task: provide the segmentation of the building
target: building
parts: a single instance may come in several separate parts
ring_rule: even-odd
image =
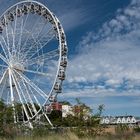
[[[62,104],[58,102],[53,102],[51,105],[51,109],[54,110],[62,111]]]
[[[133,116],[118,116],[114,117],[110,116],[104,116],[106,117],[102,117],[100,123],[103,124],[113,125],[114,123],[114,125],[121,124],[136,124],[138,120]]]
[[[58,102],[53,102],[53,103],[45,105],[44,110],[48,113],[46,114],[50,114],[52,110],[62,111],[62,104]]]
[[[73,115],[73,107],[70,105],[62,105],[62,117],[68,117],[66,116],[70,114]]]
[[[77,105],[73,106],[69,105],[62,105],[62,117],[67,117],[67,115],[71,115],[80,117],[82,115],[85,120],[89,118],[91,115],[90,109],[88,107],[81,105]]]

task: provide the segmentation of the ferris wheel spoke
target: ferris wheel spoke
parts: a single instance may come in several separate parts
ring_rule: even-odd
[[[8,68],[8,66],[0,64],[0,67]]]
[[[34,43],[33,46],[36,45],[38,46],[38,42],[40,45],[42,40],[44,43],[47,39],[48,40],[51,38],[53,37],[51,36],[55,37],[53,28],[51,28],[46,32],[48,33],[44,33],[46,34],[40,36],[41,31],[36,38],[35,36],[34,38],[34,35],[31,33],[32,38],[34,39]],[[42,30],[43,30],[43,29],[42,28]],[[44,40],[45,38],[45,41]]]
[[[8,91],[7,94],[7,99],[6,103],[7,105],[10,104],[10,91]]]
[[[13,83],[11,70],[9,68],[8,72],[9,70],[9,80],[10,90],[10,94],[11,102],[13,110],[14,116],[14,123],[16,123],[15,109],[14,100],[13,88],[12,83]]]
[[[8,51],[8,47],[6,42],[3,36],[1,35],[0,34],[1,39],[0,37],[0,44],[6,58],[8,61],[8,54],[11,52]],[[3,42],[3,43],[2,44],[2,42]]]
[[[31,94],[35,100],[37,104],[37,106],[38,104],[41,110],[42,106],[41,105],[34,93],[30,86],[29,85],[27,86],[29,90],[31,93]],[[26,83],[26,85],[27,85],[27,84]]]
[[[15,46],[15,34],[13,29],[11,29],[12,42],[11,43],[11,51],[10,49],[11,53],[11,56],[14,56]],[[11,59],[11,58],[10,57],[10,59]]]
[[[43,35],[41,35],[42,31],[44,31],[44,29],[47,23],[46,20],[44,23],[44,20],[41,26],[41,24],[42,23],[36,24],[40,26],[39,27],[35,29],[37,29],[37,34],[35,30],[35,34],[32,33],[34,32],[30,32],[31,37],[36,40],[40,40],[39,36],[40,38],[40,34],[42,38]],[[31,45],[34,46],[34,45],[35,44]],[[35,43],[34,41],[33,43]]]
[[[30,118],[28,112],[25,105],[21,96],[21,94],[22,88],[21,90],[18,84],[18,82],[15,76],[14,72],[12,72],[11,76],[15,85],[15,87],[16,89],[21,103],[24,111],[29,122]]]
[[[33,113],[30,106],[29,101],[28,103],[26,96],[25,98],[25,94],[22,90],[22,88],[19,83],[19,86],[22,92],[21,93],[25,102],[27,106],[28,111],[29,111],[31,116],[30,117],[30,118],[33,117]]]
[[[23,85],[25,88],[26,93],[28,97],[27,98],[29,99],[32,106],[33,110],[36,115],[37,111],[37,110],[34,104],[29,92],[29,89],[28,89],[26,84],[24,80],[22,80],[23,84]]]
[[[40,39],[39,36],[40,36],[40,34],[41,34],[46,25],[46,24],[44,21],[43,25],[40,25],[39,29],[38,29],[36,34],[33,34],[32,32],[29,33],[31,34],[32,38],[35,38],[36,40],[39,40]],[[40,24],[42,24],[40,23]],[[36,36],[35,36],[36,35]]]
[[[42,45],[39,41],[36,41],[40,43],[38,45],[41,47],[38,47],[37,51],[31,55],[29,59],[36,55],[38,52],[39,54],[39,51],[45,47],[55,36],[52,36],[49,38],[48,39],[45,43],[45,44]]]
[[[18,58],[20,58],[22,54],[21,53],[25,50],[22,48],[26,47],[26,43],[28,42],[30,34],[29,35],[29,31],[27,31],[27,29],[25,27],[29,17],[29,13],[28,13],[24,21],[24,23],[22,22],[21,26],[20,29],[21,27],[20,32],[20,42],[18,46],[19,49],[18,54]],[[27,37],[25,41],[21,39],[23,39],[22,36],[23,38],[23,34],[27,35],[28,39]],[[22,44],[22,40],[24,43],[25,44]],[[21,19],[23,20],[23,18]],[[33,29],[32,28],[32,30],[33,30]],[[23,51],[22,52],[22,50],[23,50]]]
[[[36,116],[36,114],[42,109],[42,106],[38,100],[35,94],[31,88],[31,87],[23,78],[22,80],[23,84],[27,92],[26,93],[29,98],[31,104],[34,112]],[[37,110],[30,95],[32,95],[36,102],[39,107],[39,109]],[[32,115],[32,117],[31,120],[33,117]]]
[[[0,98],[2,98],[3,93],[6,86],[7,72],[7,70],[5,70],[3,74],[1,79],[0,80],[0,85],[2,86],[0,92]],[[2,83],[3,83],[3,84],[2,85]]]
[[[26,72],[36,74],[44,76],[52,76],[49,74],[37,71],[29,70],[23,70]]]
[[[29,32],[28,30],[29,34],[26,39],[24,44],[23,44],[22,48],[26,48],[28,40],[30,39],[31,35],[31,34],[32,31],[33,32],[35,28],[39,22],[40,18],[38,18],[35,22],[33,26],[32,26],[31,32],[30,31]]]
[[[55,50],[48,52],[33,58],[28,60],[27,63],[28,61],[28,65],[32,65],[36,63],[40,63],[42,61],[51,60],[49,59],[55,58],[59,56],[59,51],[60,50],[56,49]]]
[[[52,39],[54,39],[55,36],[53,32],[53,28],[52,28],[47,32],[47,36],[45,38],[45,42],[42,46],[42,44],[40,41],[42,40],[37,38],[36,40],[31,33],[31,35],[34,41],[34,42],[35,43],[31,44],[30,48],[26,53],[23,58],[24,60],[27,56],[28,57],[29,54],[29,58],[28,59],[32,58],[32,57],[38,53],[39,53],[39,51],[45,47]],[[31,51],[31,55],[30,53]]]
[[[18,72],[19,71],[13,70],[22,78],[35,90],[36,90],[36,93],[37,91],[40,95],[41,96],[45,99],[48,98],[48,95],[47,95],[38,87],[29,79],[24,75],[23,74]]]
[[[2,94],[3,96],[4,90],[5,90],[7,85],[7,81],[5,77],[3,80],[3,84],[1,84],[2,86],[0,92],[0,99],[2,99]]]
[[[9,38],[7,26],[6,27],[6,33],[7,43],[8,53],[10,58],[11,53],[10,55],[9,47],[10,43]],[[5,21],[8,22],[5,16],[4,17]],[[8,59],[8,56],[5,57]],[[6,42],[6,41],[5,40],[5,42]]]
[[[6,58],[0,53],[0,59],[4,61],[7,65],[9,64]]]
[[[19,53],[21,51],[21,47],[22,47],[21,43],[23,35],[23,31],[25,30],[25,27],[29,17],[29,13],[28,13],[25,19],[24,23],[21,24],[21,32],[20,37],[19,50],[20,50]],[[22,18],[22,20],[23,20],[23,19]]]
[[[17,47],[18,47],[17,49],[18,59],[20,55],[19,51],[20,53],[21,42],[23,31],[23,18],[21,22],[20,32],[19,39]]]
[[[13,40],[12,51],[12,56],[14,56],[16,52],[16,46],[15,48],[16,44],[15,39],[16,39],[16,35],[17,21],[17,15],[16,13],[15,17],[16,15],[14,25],[14,30],[12,29]],[[17,5],[16,8],[16,12],[17,14],[18,7]]]
[[[7,74],[8,69],[6,69],[3,74],[1,79],[0,80],[0,85],[1,85]]]
[[[27,108],[29,111],[31,115],[32,118],[33,116],[33,114],[28,101],[27,102],[27,97],[25,97],[26,92],[23,91],[23,87],[21,87],[20,82],[18,79],[17,77],[16,79],[16,73],[15,76],[16,80],[17,78],[17,83],[19,88],[21,92],[20,92],[23,98],[23,99],[27,106]],[[29,115],[29,114],[28,113],[28,115]]]

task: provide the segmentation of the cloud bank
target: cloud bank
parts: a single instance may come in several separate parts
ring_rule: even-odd
[[[67,75],[67,79],[65,91],[67,97],[83,97],[90,96],[88,97],[113,96],[140,96],[140,64],[139,58],[140,54],[140,14],[139,16],[140,10],[140,0],[132,0],[129,6],[124,9],[119,9],[116,13],[116,17],[110,21],[105,23],[99,31],[98,33],[91,32],[84,36],[77,47],[78,51],[78,55],[74,57],[70,60]]]

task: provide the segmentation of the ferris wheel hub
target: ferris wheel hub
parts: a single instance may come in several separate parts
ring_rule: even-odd
[[[13,67],[15,70],[22,72],[24,72],[24,66],[22,65],[17,65]]]
[[[1,41],[0,50],[0,72],[1,77],[0,80],[1,92],[0,97],[4,100],[6,104],[11,104],[14,112],[14,118],[14,122],[18,122],[22,121],[24,123],[30,122],[32,120],[34,121],[39,113],[43,111],[45,112],[44,114],[48,121],[51,126],[52,126],[51,122],[47,116],[47,110],[48,109],[44,110],[44,106],[49,105],[48,107],[50,107],[57,97],[58,94],[62,92],[62,83],[65,78],[65,72],[67,65],[67,46],[65,34],[60,22],[57,18],[47,7],[40,3],[36,1],[32,0],[26,0],[17,3],[9,8],[4,12],[0,18],[0,36],[1,34],[0,43]],[[17,110],[16,103],[19,103],[21,110]]]
[[[25,68],[23,64],[16,62],[15,63],[10,65],[9,68],[12,70],[16,70],[22,72],[24,72]]]

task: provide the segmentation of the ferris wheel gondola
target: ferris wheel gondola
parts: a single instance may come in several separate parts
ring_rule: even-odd
[[[61,24],[57,17],[44,5],[36,1],[23,1],[17,3],[9,8],[4,12],[0,18],[0,68],[1,74],[0,85],[3,90],[0,91],[0,98],[8,105],[12,105],[14,112],[14,123],[18,122],[17,119],[22,117],[15,117],[19,114],[15,107],[17,103],[21,104],[21,107],[27,119],[23,122],[29,122],[35,118],[42,109],[42,107],[46,104],[50,105],[52,97],[56,97],[60,93],[62,92],[62,83],[65,78],[65,72],[67,64],[67,46],[65,34]],[[50,124],[51,123],[47,117]]]

